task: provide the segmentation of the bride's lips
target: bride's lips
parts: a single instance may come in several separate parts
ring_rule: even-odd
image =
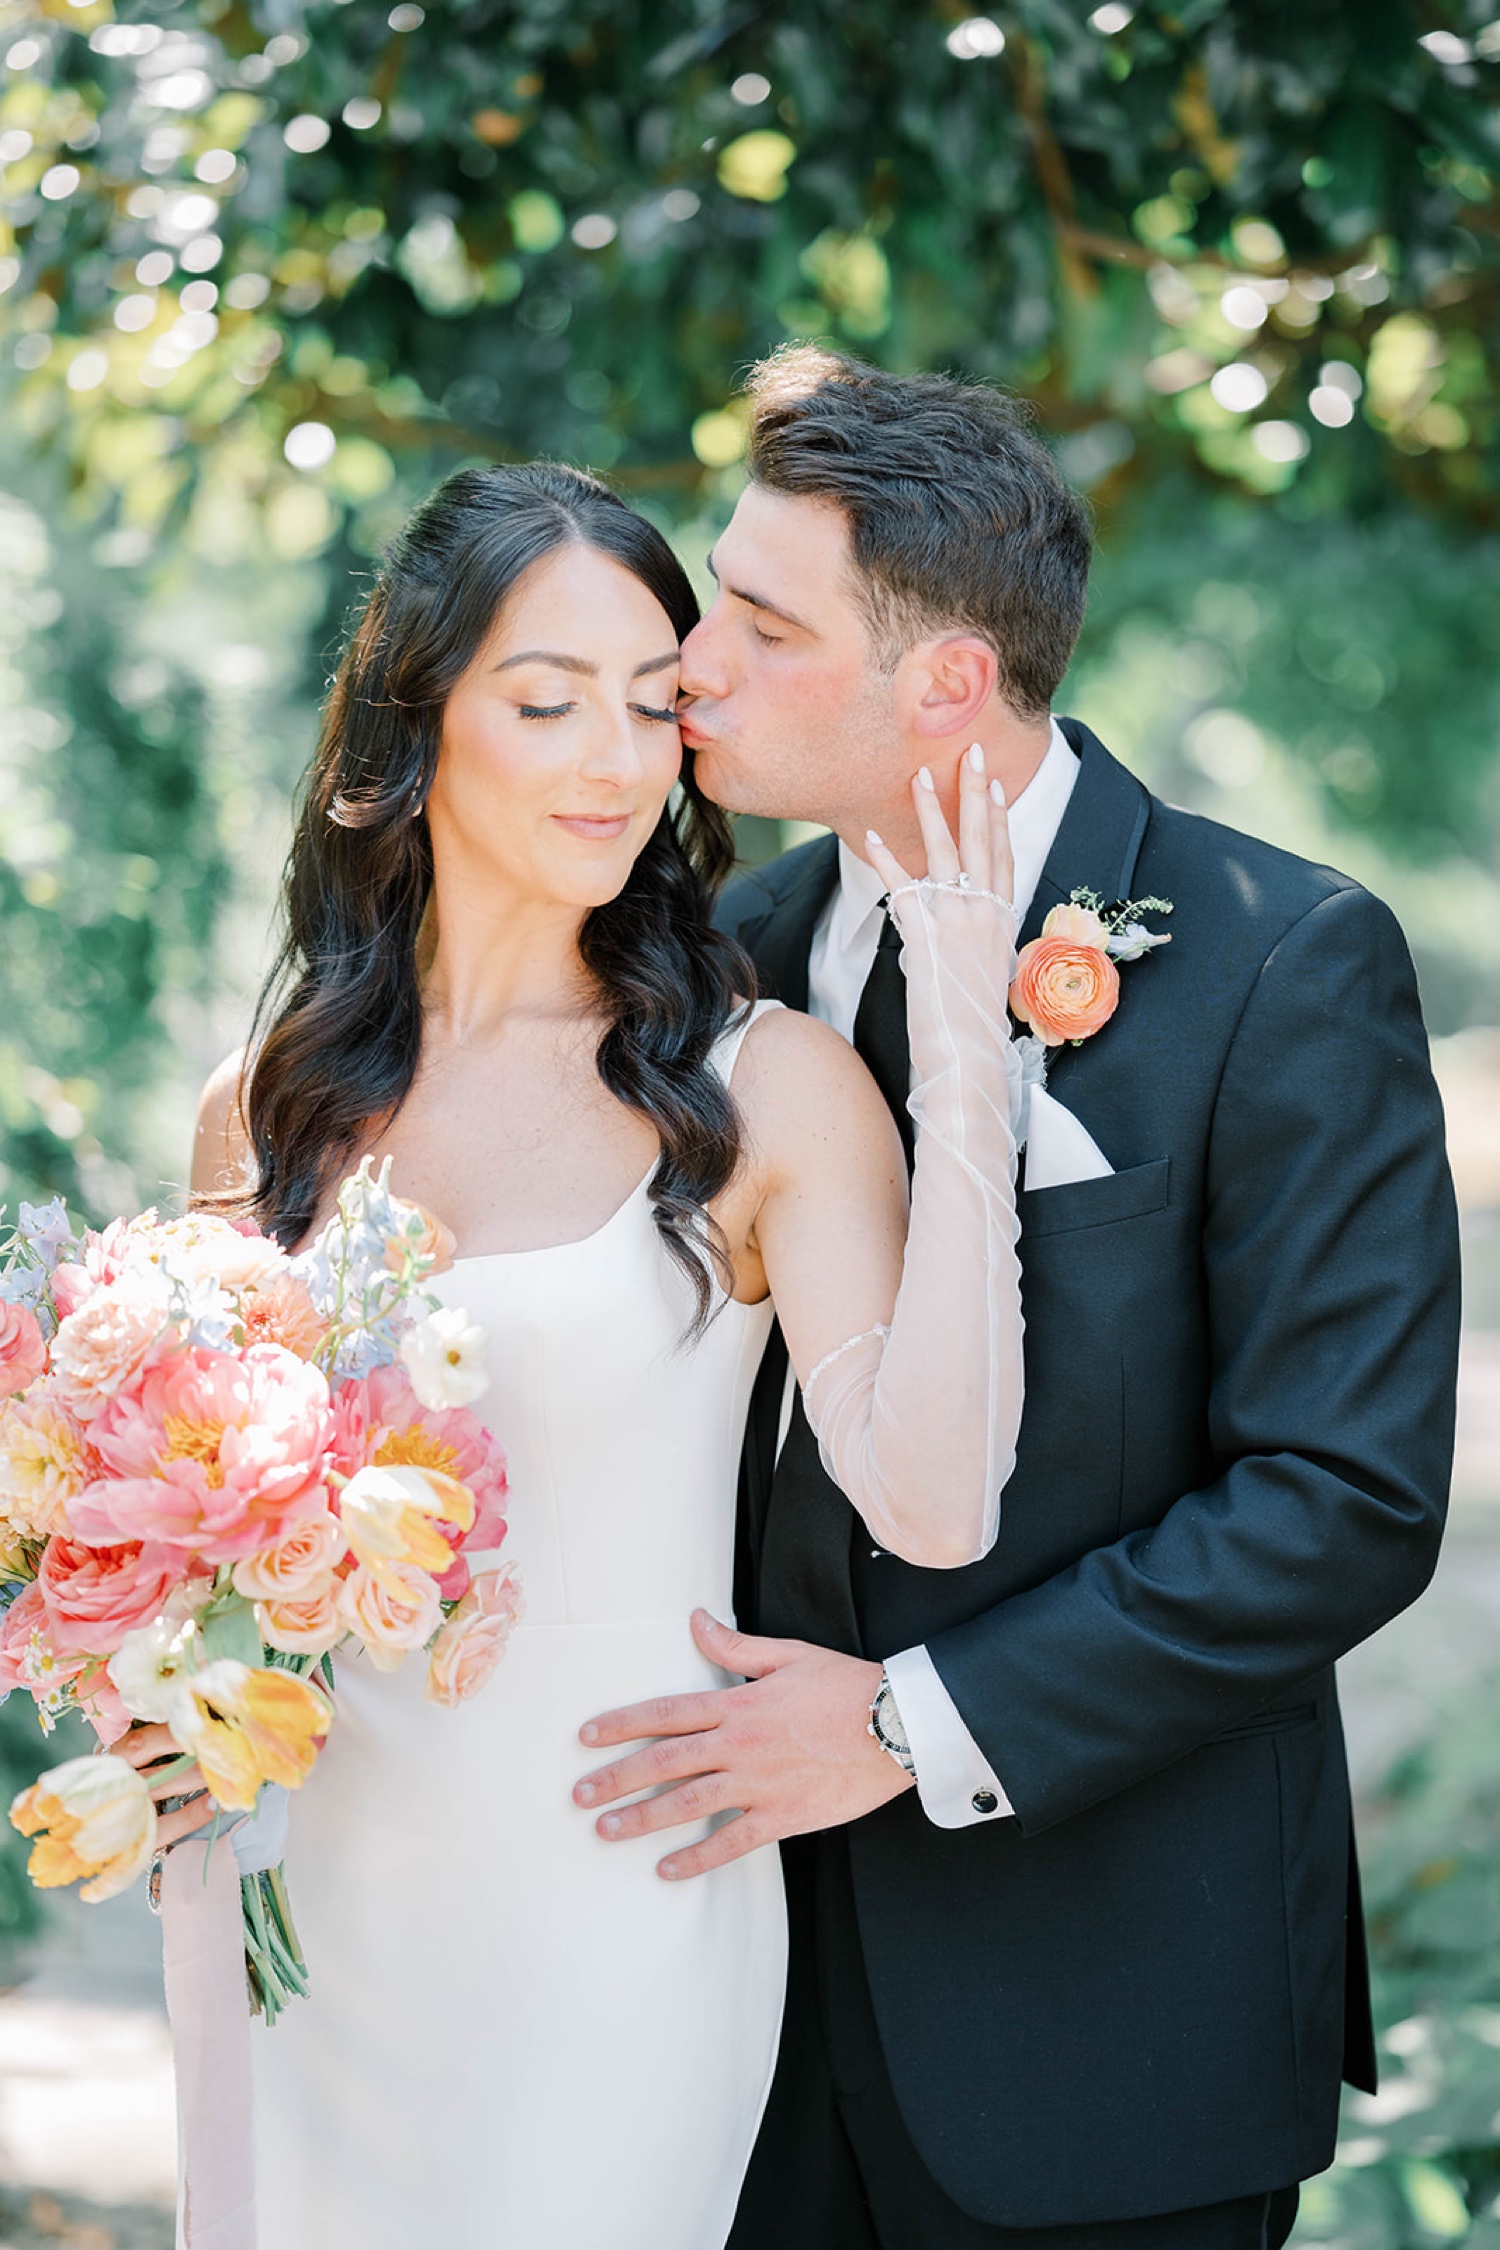
[[[631,814],[621,814],[609,816],[577,815],[552,815],[558,825],[584,840],[607,843],[617,840],[627,832],[631,824]]]

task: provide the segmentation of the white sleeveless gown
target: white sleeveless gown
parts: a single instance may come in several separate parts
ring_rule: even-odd
[[[592,1763],[576,1732],[589,1715],[651,1695],[727,1684],[693,1646],[687,1620],[695,1604],[729,1617],[738,1461],[752,1383],[771,1324],[771,1307],[725,1302],[699,1342],[681,1345],[692,1293],[659,1245],[645,1183],[588,1239],[546,1250],[464,1258],[433,1286],[487,1329],[492,1387],[476,1405],[507,1447],[512,1493],[507,1546],[524,1575],[527,1612],[490,1684],[456,1711],[426,1702],[420,1658],[393,1675],[336,1659],[338,1719],[310,1784],[294,1798],[286,1869],[311,1976],[311,1994],[255,2039],[257,2186],[261,2250],[719,2250],[727,2235],[775,2061],[786,1959],[778,1854],[766,1848],[694,1882],[664,1883],[654,1863],[704,1828],[606,1845],[569,1793]],[[727,1078],[743,1032],[722,1041],[716,1060]]]

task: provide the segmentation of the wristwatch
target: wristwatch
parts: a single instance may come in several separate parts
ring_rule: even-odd
[[[871,1706],[867,1731],[909,1777],[915,1778],[915,1764],[890,1681],[883,1668],[880,1684]]]

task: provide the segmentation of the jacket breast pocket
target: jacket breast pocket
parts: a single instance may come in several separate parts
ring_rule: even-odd
[[[1019,1199],[1022,1244],[1043,1235],[1108,1225],[1165,1209],[1169,1198],[1170,1158],[1164,1158],[1096,1179],[1089,1179],[1023,1192]]]

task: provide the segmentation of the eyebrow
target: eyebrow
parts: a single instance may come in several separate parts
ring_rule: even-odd
[[[590,678],[599,677],[599,666],[592,661],[567,653],[537,649],[520,652],[496,665],[495,670],[502,671],[529,663],[541,663],[566,672]],[[632,679],[639,679],[665,670],[680,663],[680,649],[674,649],[637,666],[630,675]]]
[[[706,567],[716,583],[733,597],[754,608],[762,611],[797,629],[811,633],[815,630],[807,621],[786,610],[763,595],[749,589],[723,584],[716,566],[714,554],[710,553],[706,560]]]

